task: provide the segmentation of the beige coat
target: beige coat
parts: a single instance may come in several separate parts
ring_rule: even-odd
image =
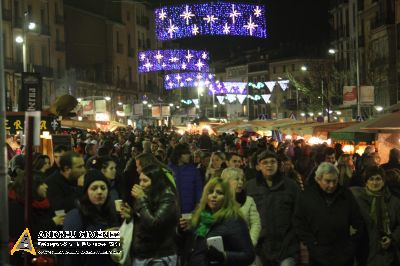
[[[249,231],[253,246],[256,246],[260,234],[261,228],[261,223],[259,214],[257,210],[256,205],[252,197],[248,196],[247,195],[245,203],[243,205],[240,209],[241,212],[249,228]]]

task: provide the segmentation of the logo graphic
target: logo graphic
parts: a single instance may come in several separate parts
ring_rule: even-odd
[[[36,252],[34,247],[32,244],[32,239],[29,232],[28,228],[26,228],[19,238],[18,240],[13,247],[10,253],[12,255],[17,251],[23,251],[31,253],[32,255],[36,255]]]

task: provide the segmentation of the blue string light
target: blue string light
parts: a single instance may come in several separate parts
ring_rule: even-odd
[[[203,50],[177,49],[171,49],[167,50],[152,50],[142,51],[138,52],[138,58],[139,62],[138,71],[141,73],[154,71],[173,70],[196,71],[205,72],[209,71],[209,63],[210,57],[208,52]]]
[[[156,35],[159,40],[167,40],[191,37],[199,35],[222,35],[249,36],[261,38],[267,38],[266,26],[265,7],[261,5],[236,3],[218,2],[213,3],[191,4],[161,7],[155,10],[156,28]]]
[[[215,75],[213,74],[208,73],[190,72],[183,72],[181,73],[176,73],[168,74],[164,76],[164,87],[168,90],[182,88],[187,88],[198,87],[199,85],[207,87],[211,84],[214,80]]]

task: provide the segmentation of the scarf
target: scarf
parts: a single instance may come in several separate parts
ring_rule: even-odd
[[[372,192],[366,188],[366,194],[370,197],[371,201],[370,213],[369,214],[374,223],[378,228],[378,229],[382,234],[383,235],[389,235],[391,234],[390,225],[390,219],[388,210],[387,205],[385,201],[385,192],[386,191],[382,190],[378,192]]]
[[[204,210],[203,210],[200,215],[200,219],[199,224],[195,232],[196,235],[201,237],[205,237],[209,231],[212,225],[214,224],[215,220],[215,219],[212,213],[208,211]]]
[[[32,202],[32,207],[36,208],[37,209],[47,209],[51,207],[47,198],[44,199],[33,199]],[[10,190],[8,193],[8,199],[16,201],[22,204],[24,204],[24,200],[19,198],[18,198],[17,194],[14,190]]]

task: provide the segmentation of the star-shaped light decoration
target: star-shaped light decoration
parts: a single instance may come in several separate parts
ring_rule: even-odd
[[[160,52],[159,50],[156,55],[154,57],[158,62],[159,64],[160,62],[160,60],[164,57]]]
[[[225,34],[229,34],[230,32],[230,26],[229,28],[228,23],[225,23],[224,27],[223,28],[223,33]]]
[[[187,80],[188,82],[193,80],[193,79],[189,77],[190,78],[186,78],[186,82]]]
[[[179,81],[178,82],[183,78],[178,74],[175,78]]]
[[[250,18],[247,24],[243,26],[245,28],[249,30],[250,31],[250,35],[252,36],[253,30],[259,26],[257,25],[252,21],[252,17],[250,15]]]
[[[202,59],[206,60],[208,55],[206,54],[208,53],[204,52],[202,54]]]
[[[186,58],[189,63],[190,61],[193,57],[193,56],[188,49],[188,54],[184,57]]]
[[[236,11],[238,10],[235,10],[235,6],[236,5],[232,4],[232,11],[229,15],[232,19],[233,25],[235,22],[235,18],[239,16],[240,15],[242,14]]]
[[[176,57],[174,56],[170,58],[169,61],[174,63],[178,61],[179,59]]]
[[[167,81],[170,79],[169,75],[166,75],[165,78]]]
[[[219,19],[213,15],[208,15],[202,19],[208,22],[206,23],[213,23],[217,20]]]
[[[161,9],[161,12],[159,14],[159,18],[163,21],[167,16],[165,12],[164,13],[164,9]]]
[[[196,36],[198,33],[199,35],[199,29],[196,24],[194,24],[192,30],[192,34]]]
[[[170,81],[169,84],[168,82],[169,87],[173,87],[174,84]]]
[[[148,58],[146,64],[143,65],[147,68],[147,71],[149,71],[152,66],[153,66],[150,62]]]
[[[257,18],[261,16],[262,14],[261,13],[262,11],[259,6],[255,6],[257,7],[253,10],[254,12],[254,14]]]
[[[199,73],[196,77],[198,80],[203,79],[203,76]],[[199,61],[200,63],[200,60]],[[200,70],[200,69],[199,68],[199,70]]]
[[[185,62],[183,62],[181,66],[183,70],[186,70],[187,66]]]
[[[145,60],[146,56],[143,52],[140,56],[140,60],[142,61]]]
[[[164,68],[167,66],[164,62],[162,65],[163,69]]]
[[[189,8],[187,4],[186,6],[186,10],[179,16],[186,20],[186,25],[189,25],[189,21],[192,17],[196,16],[190,11],[189,12]]]
[[[172,21],[171,19],[169,20],[170,24],[168,28],[167,27],[167,31],[170,35],[170,38],[172,38],[174,32],[175,33],[178,29],[178,27],[173,24],[172,25]]]

